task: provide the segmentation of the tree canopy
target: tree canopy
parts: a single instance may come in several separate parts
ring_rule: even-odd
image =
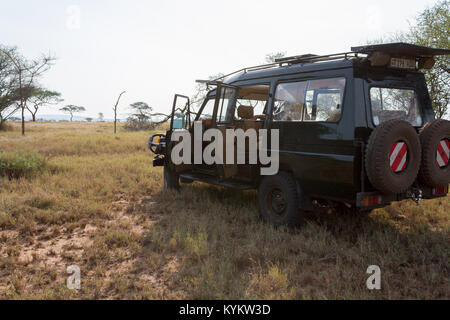
[[[71,105],[67,105],[60,109],[62,111],[70,114],[70,121],[73,121],[73,117],[74,113],[78,113],[86,111],[86,109],[82,106]]]
[[[406,32],[399,32],[384,38],[368,42],[372,44],[387,42],[406,42],[424,46],[447,49],[450,49],[449,39],[450,39],[450,0],[442,0],[420,13],[410,25],[410,29]],[[449,116],[450,94],[450,55],[444,56],[437,56],[435,65],[431,70],[423,70],[425,75],[432,104],[437,119]]]
[[[433,6],[426,9],[418,15],[415,26],[413,25],[410,32],[407,36],[413,43],[420,45],[446,49],[450,49],[450,1],[440,1]],[[436,65],[430,70],[424,71],[426,77],[430,95],[435,113],[437,118],[441,118],[448,114],[450,101],[450,55],[436,57]]]

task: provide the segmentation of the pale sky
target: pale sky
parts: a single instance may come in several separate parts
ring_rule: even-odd
[[[123,90],[127,91],[120,103],[121,116],[125,118],[128,104],[138,101],[145,101],[157,111],[168,113],[175,93],[193,96],[196,79],[204,79],[219,72],[228,73],[243,67],[263,63],[266,53],[286,51],[289,56],[307,53],[323,54],[349,51],[351,46],[363,44],[367,41],[408,29],[409,24],[419,12],[436,2],[432,0],[322,1],[250,0],[204,1],[182,1],[176,0],[154,1],[82,0],[78,1],[54,0],[27,1],[23,0],[0,0],[0,43],[4,45],[17,46],[27,58],[34,58],[43,53],[50,53],[57,57],[56,63],[40,82],[49,89],[60,91],[65,101],[61,106],[45,108],[40,114],[58,114],[58,108],[66,104],[83,105],[88,111],[81,116],[96,116],[102,111],[108,119],[112,117],[112,108],[119,93]]]

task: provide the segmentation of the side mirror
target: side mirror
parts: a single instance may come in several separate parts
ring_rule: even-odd
[[[156,148],[162,143],[165,144],[165,142],[163,142],[165,138],[165,135],[163,134],[153,134],[149,139],[148,143],[148,147],[152,152],[156,154],[157,152]]]

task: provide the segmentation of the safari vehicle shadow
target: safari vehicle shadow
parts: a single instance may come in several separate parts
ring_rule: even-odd
[[[194,183],[183,187],[180,191],[164,191],[154,196],[158,201],[155,210],[158,219],[147,234],[143,243],[142,253],[135,265],[136,270],[144,271],[151,277],[156,298],[222,299],[365,299],[369,298],[406,299],[449,299],[448,286],[450,241],[444,216],[443,227],[420,219],[420,208],[413,207],[398,214],[392,209],[374,211],[368,215],[350,215],[339,212],[308,214],[305,224],[298,229],[276,228],[260,220],[257,212],[256,193],[252,191],[245,192]],[[378,265],[381,269],[381,290],[368,290],[365,282],[369,276],[366,272],[369,265]]]

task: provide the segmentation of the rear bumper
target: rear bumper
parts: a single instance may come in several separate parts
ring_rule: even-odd
[[[396,194],[384,194],[377,192],[366,192],[362,193],[357,193],[356,198],[356,207],[357,207],[363,210],[369,210],[386,206],[390,204],[395,201],[400,201],[406,199],[411,199],[411,192],[408,192]],[[431,199],[443,197],[447,196],[448,192],[448,187],[440,188],[420,187],[422,194],[421,199]]]

